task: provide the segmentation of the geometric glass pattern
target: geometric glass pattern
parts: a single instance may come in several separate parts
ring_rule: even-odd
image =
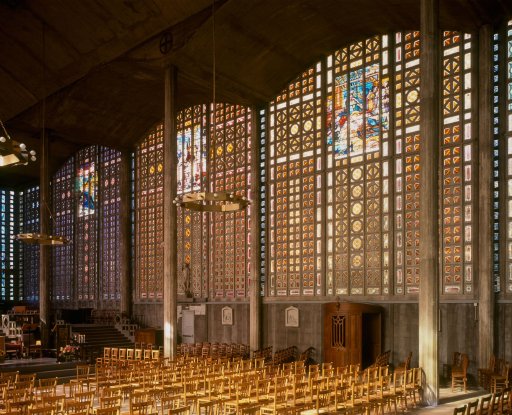
[[[503,101],[500,96],[500,92],[499,83],[501,79],[501,71],[500,52],[501,54],[500,41],[501,37],[499,33],[493,34],[493,125],[493,233],[492,247],[493,255],[493,279],[495,292],[501,291],[500,270],[501,269],[500,262],[500,231],[499,227],[500,217],[500,194],[505,194],[500,188],[500,133],[501,135],[500,105]],[[504,257],[508,263],[512,258],[512,254],[509,247],[510,240],[508,242]],[[507,264],[504,268],[507,275],[511,264]],[[508,289],[512,290],[512,280],[510,280]]]
[[[512,293],[512,21],[508,21],[506,36],[506,62],[503,71],[506,75],[506,88],[503,94],[505,96],[506,116],[505,136],[506,138],[506,161],[506,176],[505,205],[507,210],[506,219],[506,268],[504,284],[505,288],[504,292],[509,294]]]
[[[440,214],[442,263],[441,274],[442,294],[472,294],[473,286],[473,232],[474,202],[473,192],[474,170],[474,144],[475,136],[471,119],[473,106],[472,81],[472,37],[468,34],[445,31],[442,37],[442,81],[440,98],[441,102],[441,161],[441,179],[442,183],[440,193],[441,210]]]
[[[208,169],[209,187],[210,192],[223,191],[244,197],[249,197],[251,155],[251,112],[247,107],[227,104],[216,104],[215,112],[211,107],[211,116],[216,118],[210,120],[210,148]],[[236,212],[210,213],[210,270],[211,280],[210,285],[212,298],[245,298],[248,293],[250,274],[250,209],[244,209]]]
[[[207,232],[207,217],[205,213],[192,211],[187,209],[178,208],[177,216],[178,258],[177,262],[178,278],[178,292],[179,296],[196,297],[207,297],[207,242],[206,238]],[[177,151],[178,155],[177,174],[177,195],[206,190],[207,180],[207,122],[206,105],[198,105],[180,111],[177,116]]]
[[[19,197],[15,191],[3,189],[0,192],[0,301],[17,301],[21,299],[18,284],[18,274],[19,262],[17,244],[13,238],[16,234],[18,230],[18,224],[15,218],[19,201]]]
[[[322,63],[318,64],[305,71],[273,100],[268,106],[267,141],[267,213],[268,251],[267,293],[271,296],[306,296],[321,295],[323,291],[322,228],[323,221],[322,200],[323,183],[322,96]]]
[[[259,179],[260,183],[260,244],[260,293],[263,297],[265,294],[266,274],[266,219],[267,212],[266,206],[266,187],[267,173],[265,168],[266,164],[266,145],[267,141],[266,136],[266,123],[267,119],[266,114],[267,114],[266,109],[262,109],[259,114],[260,142],[260,152],[259,157],[260,175]],[[252,155],[252,157],[257,157],[257,155]]]
[[[19,256],[23,258],[23,272],[19,274],[23,276],[23,296],[26,301],[31,302],[37,302],[39,299],[39,254],[40,250],[39,245],[25,244],[19,243],[21,251],[23,248],[23,254]],[[23,219],[20,222],[24,233],[39,233],[39,186],[27,188],[24,192],[20,192],[20,215]]]
[[[76,251],[75,260],[77,273],[76,286],[77,301],[80,306],[95,306],[98,295],[98,212],[97,206],[98,200],[98,170],[97,172],[99,146],[90,146],[77,152],[75,160],[77,214],[75,226],[75,241]]]
[[[395,96],[394,109],[394,145],[392,149],[394,153],[394,194],[394,225],[395,235],[390,241],[394,241],[394,294],[411,294],[419,292],[419,246],[420,240],[419,227],[420,155],[420,107],[419,98],[420,76],[420,33],[416,31],[395,33],[394,74],[394,90]]]
[[[327,294],[376,295],[388,294],[389,289],[389,240],[390,236],[389,191],[389,63],[388,36],[376,36],[337,51],[327,59],[327,167]]]
[[[163,238],[164,160],[163,124],[159,124],[149,132],[146,138],[137,145],[135,156],[135,297],[137,301],[148,301],[163,300]]]
[[[101,246],[99,258],[100,270],[100,287],[102,308],[107,309],[113,309],[118,307],[120,299],[120,245],[119,241],[120,227],[120,176],[121,152],[116,150],[104,147],[100,147],[100,158],[101,174],[99,186],[100,190],[101,200],[100,242]]]
[[[53,247],[51,250],[52,264],[52,300],[62,306],[70,303],[74,298],[74,291],[75,281],[70,277],[75,274],[74,235],[75,213],[75,201],[77,200],[74,193],[75,157],[71,157],[64,163],[54,175],[52,179],[52,203],[54,214],[52,226],[52,234],[66,237],[70,242],[65,245]]]

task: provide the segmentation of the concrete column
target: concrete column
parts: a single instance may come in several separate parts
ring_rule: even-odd
[[[119,221],[120,231],[119,238],[120,248],[119,252],[120,258],[120,289],[121,293],[120,306],[120,311],[123,316],[131,317],[132,307],[131,272],[131,257],[130,253],[131,247],[130,222],[131,207],[130,194],[131,177],[130,162],[130,153],[126,151],[121,154],[120,175],[120,216]]]
[[[492,43],[493,31],[491,25],[484,25],[479,32],[479,46],[478,111],[478,199],[479,203],[478,216],[478,254],[477,258],[478,274],[478,297],[479,301],[478,318],[478,367],[486,367],[490,357],[494,351],[494,298],[493,275],[493,249],[492,245],[493,235],[493,145],[492,102],[493,91],[492,78]]]
[[[439,392],[438,357],[439,261],[439,241],[440,237],[439,228],[439,136],[440,132],[439,117],[440,106],[439,95],[440,86],[439,53],[439,30],[438,21],[439,13],[438,0],[421,0],[421,37],[420,88],[421,114],[420,129],[421,139],[420,160],[421,164],[420,181],[420,281],[419,308],[419,363],[424,372],[423,397],[426,404],[436,406],[438,402]]]
[[[50,315],[50,272],[49,267],[50,251],[50,247],[46,245],[40,245],[39,272],[39,308],[40,322],[41,342],[43,348],[48,348],[50,323],[49,319]],[[49,204],[48,202],[50,197],[49,190],[48,149],[48,138],[47,133],[43,131],[41,138],[40,174],[40,202],[39,206],[40,224],[40,233],[48,235],[52,233],[50,229],[49,210]]]
[[[250,259],[251,263],[250,268],[251,275],[250,294],[250,345],[251,351],[259,350],[262,344],[261,337],[261,306],[260,283],[260,267],[262,259],[260,255],[260,172],[261,168],[260,164],[259,117],[259,111],[253,106],[251,118],[251,170],[250,197],[251,201],[250,210],[251,225],[250,229],[251,233],[251,255]]]
[[[177,341],[177,207],[173,202],[177,194],[177,182],[176,178],[177,170],[176,114],[176,105],[175,101],[177,78],[177,71],[175,67],[170,66],[165,69],[165,97],[164,120],[164,247],[163,251],[164,259],[164,290],[163,294],[164,308],[164,356],[172,358],[176,357]]]

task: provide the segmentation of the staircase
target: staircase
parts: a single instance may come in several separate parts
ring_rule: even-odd
[[[83,343],[80,348],[83,348],[83,354],[82,358],[93,363],[96,357],[102,356],[104,347],[133,348],[134,346],[133,342],[122,333],[114,326],[90,324],[73,324],[71,327],[73,337],[77,334],[82,335]]]

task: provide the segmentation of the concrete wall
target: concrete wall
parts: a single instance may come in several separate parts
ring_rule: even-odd
[[[275,303],[271,304],[264,304],[263,309],[263,347],[272,346],[274,351],[286,348],[295,345],[300,353],[310,347],[314,347],[316,352],[312,357],[317,361],[322,361],[323,339],[323,323],[322,304],[318,303]],[[299,327],[285,327],[285,309],[291,306],[299,308]]]
[[[496,306],[495,331],[496,335],[495,342],[496,355],[500,358],[505,358],[508,362],[512,361],[512,303],[498,303]]]
[[[300,353],[309,347],[314,347],[316,351],[313,357],[316,361],[323,361],[323,321],[322,302],[301,302],[263,303],[262,314],[263,346],[272,346],[274,351],[295,345]],[[442,377],[446,370],[445,364],[450,364],[455,351],[466,352],[470,356],[469,379],[474,383],[477,371],[478,333],[479,323],[475,318],[475,306],[471,303],[445,304],[441,305],[441,324],[439,336],[439,372]],[[206,305],[206,315],[196,315],[194,327],[195,333],[195,341],[200,342],[204,341],[228,343],[249,343],[249,303],[211,303]],[[412,351],[412,366],[419,365],[418,353],[418,305],[413,303],[380,304],[382,311],[382,350],[392,350],[390,362],[395,365],[404,360],[408,353]],[[503,304],[496,305],[496,355],[512,361],[512,304]],[[151,327],[162,328],[163,305],[145,304],[135,304],[134,315],[141,315],[144,324]],[[285,327],[285,309],[292,305],[299,309],[299,327]],[[222,309],[225,305],[233,308],[233,325],[222,325]],[[178,322],[178,334],[181,335],[181,318]],[[181,304],[185,309],[188,304]]]

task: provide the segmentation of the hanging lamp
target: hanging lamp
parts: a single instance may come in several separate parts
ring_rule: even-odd
[[[202,212],[231,212],[244,210],[251,202],[244,196],[239,196],[232,192],[219,191],[217,192],[192,192],[179,195],[174,199],[173,203],[186,209]],[[215,0],[212,0],[212,38],[213,60],[213,91],[212,95],[213,99],[213,137],[215,137],[216,127],[216,57],[215,32]],[[212,156],[215,157],[215,151]]]
[[[27,149],[25,144],[12,139],[8,133],[1,119],[0,120],[0,125],[2,130],[0,133],[0,167],[11,166],[27,165],[29,161],[36,161],[36,151]]]
[[[70,240],[62,236],[46,234],[47,233],[20,233],[14,238],[27,244],[36,245],[57,246],[68,244]],[[42,130],[41,134],[43,142],[43,158],[47,159],[42,161],[47,163],[48,153],[45,149],[45,142],[46,138],[45,131],[46,93],[46,66],[45,43],[45,28],[43,24],[42,36],[43,54],[43,85],[42,112],[41,118],[42,120]],[[48,210],[50,222],[53,219],[53,215],[45,199],[41,199],[41,193],[40,196],[40,203]]]

